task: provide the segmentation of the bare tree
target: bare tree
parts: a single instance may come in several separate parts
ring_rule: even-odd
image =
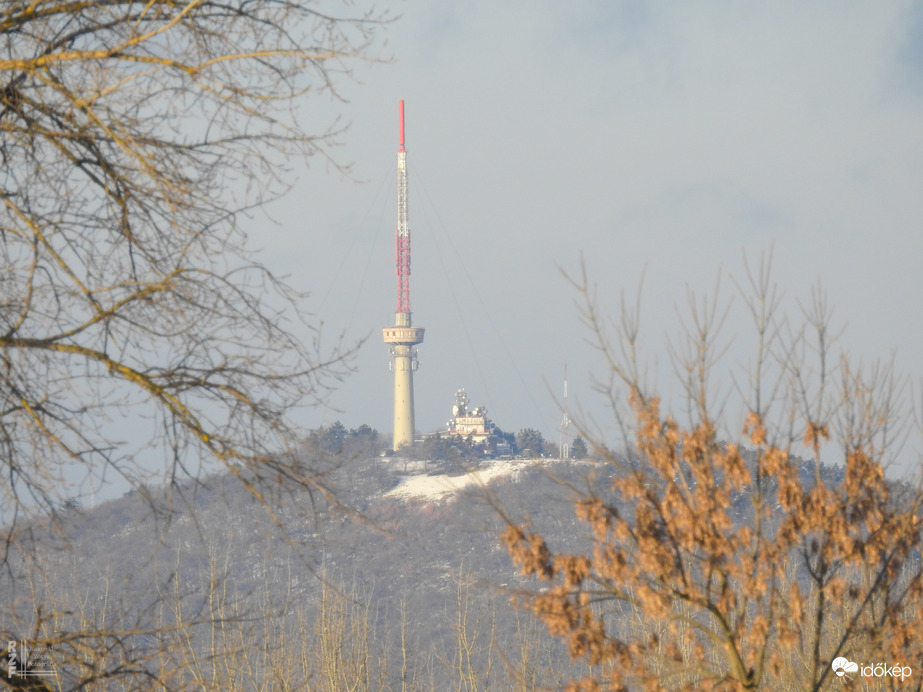
[[[611,339],[585,272],[575,282],[585,300],[584,317],[611,372],[604,389],[628,447],[623,455],[607,452],[600,435],[581,429],[604,454],[614,479],[609,493],[575,490],[575,511],[589,531],[590,547],[584,552],[552,545],[528,526],[509,522],[503,540],[523,571],[549,584],[523,598],[552,634],[566,640],[572,656],[595,666],[593,675],[572,684],[572,689],[825,689],[839,676],[862,677],[869,672],[892,689],[913,682],[923,650],[923,628],[917,615],[923,605],[921,502],[918,488],[886,480],[884,472],[908,424],[902,381],[888,365],[861,366],[832,351],[831,313],[822,292],[816,290],[799,323],[782,318],[779,293],[770,279],[770,262],[764,259],[738,287],[754,326],[756,353],[731,391],[717,387],[716,365],[724,348],[720,329],[727,311],[721,302],[690,297],[683,336],[671,348],[688,418],[682,423],[662,412],[660,399],[643,383],[638,343],[638,311],[625,308]],[[740,401],[743,430],[731,430],[725,425],[734,400]]]
[[[353,60],[376,60],[385,15],[347,2],[318,4],[293,0],[9,0],[0,6],[0,459],[0,559],[9,583],[22,585],[27,565],[41,562],[24,536],[38,516],[55,516],[66,499],[84,493],[104,477],[121,478],[143,494],[149,479],[197,478],[210,463],[226,467],[259,497],[258,481],[267,478],[326,493],[323,479],[295,453],[304,436],[293,413],[322,401],[329,388],[348,371],[355,344],[325,343],[299,295],[249,251],[246,226],[254,211],[287,190],[286,163],[314,156],[334,165],[327,148],[343,130],[338,120],[322,123],[309,116],[312,103],[339,98],[335,88]],[[1,627],[5,638],[33,637],[51,645],[50,622],[56,618],[36,603],[32,620]],[[0,599],[6,604],[29,597],[27,589]],[[57,641],[83,636],[80,632],[56,633]],[[117,627],[102,645],[123,640]]]
[[[306,474],[285,460],[294,407],[319,401],[329,385],[348,370],[349,347],[323,346],[298,296],[248,251],[242,218],[286,188],[285,161],[326,153],[326,145],[339,130],[314,124],[305,115],[311,96],[335,92],[335,82],[351,59],[371,57],[383,18],[344,4],[345,17],[324,14],[310,3],[276,0],[250,2],[137,0],[9,0],[0,10],[0,153],[2,160],[0,258],[0,502],[6,510],[27,505],[51,510],[59,504],[78,468],[123,477],[136,486],[144,475],[139,454],[155,455],[173,477],[197,473],[199,459],[211,457],[226,464],[266,468],[303,482]]]

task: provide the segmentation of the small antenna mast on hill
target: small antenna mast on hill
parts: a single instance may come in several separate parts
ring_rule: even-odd
[[[568,405],[567,365],[565,363],[564,368],[563,410],[563,416],[561,424],[560,456],[562,460],[566,460],[570,458],[570,432],[569,434],[570,421]]]

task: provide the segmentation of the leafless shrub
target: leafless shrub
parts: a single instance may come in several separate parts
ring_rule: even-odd
[[[832,359],[831,315],[822,292],[816,291],[798,326],[779,315],[779,295],[769,279],[769,262],[765,260],[740,289],[755,326],[757,352],[741,388],[745,420],[738,443],[718,434],[728,397],[716,396],[714,369],[723,348],[719,332],[726,311],[716,300],[689,299],[684,337],[671,345],[676,373],[684,387],[687,424],[661,412],[661,400],[645,387],[637,348],[638,314],[626,309],[611,340],[585,272],[575,283],[584,299],[584,317],[612,374],[605,389],[620,427],[634,443],[625,455],[605,454],[616,470],[610,493],[577,493],[576,516],[591,530],[593,547],[586,553],[554,548],[527,526],[509,522],[502,539],[522,571],[548,584],[523,598],[553,636],[565,639],[572,656],[599,668],[570,689],[742,689],[815,690],[827,687],[836,676],[830,664],[841,656],[853,661],[919,662],[923,653],[921,550],[920,493],[903,491],[899,498],[883,473],[906,424],[902,383],[889,365],[857,366],[845,356]],[[845,470],[839,478],[824,467],[837,452]],[[582,430],[603,451],[604,441]],[[903,681],[891,678],[883,682],[896,687]]]

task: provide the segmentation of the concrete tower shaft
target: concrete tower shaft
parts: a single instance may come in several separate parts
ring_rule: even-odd
[[[396,452],[403,446],[412,444],[415,425],[414,414],[413,373],[417,367],[416,351],[413,347],[423,341],[425,330],[421,327],[412,327],[411,320],[409,279],[411,250],[408,219],[406,154],[404,144],[404,103],[401,99],[399,103],[399,136],[397,189],[397,226],[395,234],[395,249],[397,284],[397,303],[394,326],[383,328],[383,340],[389,345],[395,379],[394,394],[394,423],[393,448]]]

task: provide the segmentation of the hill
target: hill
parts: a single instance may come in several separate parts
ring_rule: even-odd
[[[0,585],[8,610],[1,631],[18,640],[51,630],[64,634],[56,656],[63,689],[90,675],[107,674],[103,689],[133,689],[138,672],[175,671],[176,684],[225,689],[449,689],[532,689],[539,685],[554,686],[583,671],[528,613],[513,607],[516,591],[527,586],[498,540],[506,517],[529,521],[552,544],[578,550],[587,528],[576,520],[570,488],[593,488],[605,496],[611,484],[612,466],[591,462],[539,460],[486,461],[468,472],[427,462],[330,455],[318,461],[324,481],[335,493],[290,493],[283,486],[237,470],[254,491],[249,493],[233,474],[210,477],[200,482],[123,497],[86,511],[70,510],[60,530],[35,526],[19,536],[20,545],[37,545],[38,564],[13,549]],[[734,500],[742,521],[749,511],[746,495]],[[839,481],[839,470],[824,469],[832,482]],[[96,650],[90,664],[79,656]],[[814,471],[802,464],[806,483]]]
[[[196,483],[130,495],[87,510],[71,509],[65,517],[63,534],[48,527],[34,527],[19,540],[39,546],[40,570],[21,553],[12,550],[0,587],[13,611],[4,615],[3,631],[20,640],[33,636],[38,616],[59,632],[81,632],[84,639],[118,639],[118,646],[104,646],[132,665],[124,670],[158,670],[198,660],[182,682],[248,688],[247,676],[265,677],[268,666],[289,685],[344,690],[350,677],[362,681],[359,688],[390,689],[513,688],[518,676],[553,684],[570,668],[562,649],[542,636],[532,617],[511,607],[511,596],[522,584],[498,537],[504,524],[494,505],[565,537],[574,531],[573,510],[559,481],[584,482],[593,465],[540,460],[483,462],[477,470],[448,472],[432,463],[367,458],[328,459],[323,481],[335,489],[335,502],[321,493],[288,493],[283,486],[251,479],[267,506],[231,475],[215,476]],[[60,671],[65,680],[79,680],[81,671],[65,664]],[[94,662],[100,670],[118,668],[114,660]],[[120,690],[117,674],[106,684]],[[152,511],[150,500],[158,506],[170,511]]]

